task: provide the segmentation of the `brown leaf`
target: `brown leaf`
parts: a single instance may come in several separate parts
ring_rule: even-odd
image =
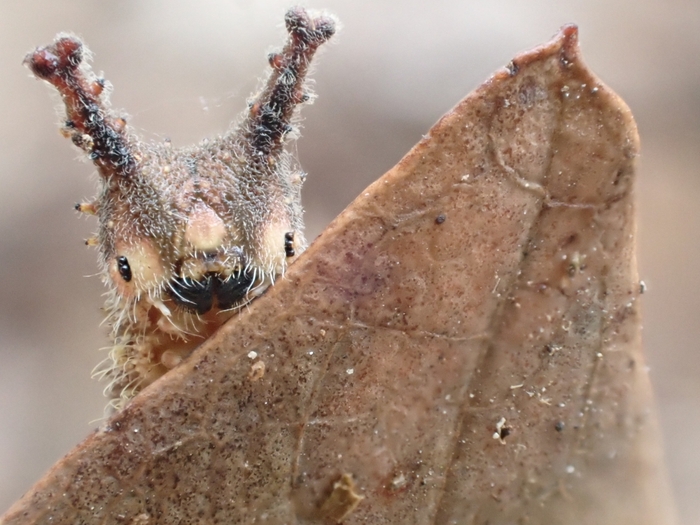
[[[581,64],[575,27],[566,27],[552,42],[516,58],[440,120],[408,155],[360,196],[289,270],[286,278],[206,342],[186,362],[147,389],[58,464],[2,518],[1,523],[269,523],[528,523],[666,523],[669,519],[655,424],[639,339],[638,283],[634,259],[633,175],[639,141],[629,108]]]

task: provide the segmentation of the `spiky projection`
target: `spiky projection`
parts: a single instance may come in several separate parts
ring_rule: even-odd
[[[108,107],[106,81],[95,76],[84,58],[90,54],[75,36],[59,35],[53,44],[30,53],[24,61],[36,76],[57,88],[67,109],[63,131],[97,166],[101,186],[94,202],[77,204],[76,210],[97,215],[100,227],[94,242],[99,246],[103,280],[110,289],[106,306],[113,344],[108,361],[96,373],[109,379],[107,394],[118,409],[133,395],[179,363],[203,340],[241,307],[265,290],[305,248],[300,191],[305,176],[285,149],[299,105],[312,99],[303,84],[312,58],[319,46],[328,40],[336,30],[333,19],[326,16],[311,17],[299,6],[286,12],[285,21],[289,37],[283,51],[269,55],[271,74],[231,132],[197,147],[173,149],[168,142],[148,145],[138,140],[124,120]]]

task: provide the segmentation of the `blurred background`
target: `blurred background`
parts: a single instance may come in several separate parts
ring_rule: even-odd
[[[546,41],[566,22],[578,23],[584,58],[593,70],[626,100],[636,116],[642,141],[638,188],[640,276],[649,287],[644,299],[644,341],[658,402],[669,471],[682,525],[700,523],[700,350],[700,273],[693,264],[700,256],[700,6],[698,0],[484,1],[448,0],[416,1],[320,0],[308,7],[326,8],[342,21],[342,31],[321,54],[314,76],[319,99],[305,110],[303,136],[296,146],[300,160],[309,175],[304,192],[309,238],[315,237],[363,188],[395,164],[442,114],[518,52]],[[237,0],[63,1],[1,0],[0,5],[0,514],[55,462],[97,426],[105,404],[100,383],[90,380],[90,370],[105,356],[97,350],[107,344],[106,329],[100,326],[103,288],[96,273],[96,254],[82,244],[96,226],[94,219],[77,217],[72,204],[94,194],[94,170],[58,132],[59,104],[56,95],[21,66],[22,57],[36,46],[49,43],[58,31],[71,31],[83,37],[95,54],[95,70],[114,84],[113,107],[126,109],[130,123],[151,139],[170,137],[177,147],[223,132],[244,107],[245,100],[267,68],[266,54],[285,40],[282,17],[290,2]]]

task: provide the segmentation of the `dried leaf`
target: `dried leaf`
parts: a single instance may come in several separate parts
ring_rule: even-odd
[[[649,387],[640,347],[632,188],[638,139],[630,111],[580,61],[575,27],[566,27],[552,42],[516,58],[440,120],[411,152],[341,214],[273,289],[206,342],[186,362],[147,389],[58,464],[0,520],[5,525],[36,523],[333,523],[582,523],[665,523],[669,519]]]

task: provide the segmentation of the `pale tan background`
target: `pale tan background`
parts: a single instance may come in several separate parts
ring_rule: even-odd
[[[318,103],[305,111],[305,128],[297,149],[309,176],[305,194],[310,237],[314,236],[364,187],[399,160],[436,119],[517,52],[547,40],[565,22],[579,23],[584,56],[591,67],[628,101],[638,120],[643,147],[638,188],[641,275],[650,288],[645,298],[645,344],[658,399],[671,478],[682,524],[700,523],[700,299],[700,241],[700,4],[699,0],[533,1],[415,1],[319,0],[315,7],[325,7],[342,19],[343,30],[323,54],[315,75]],[[95,254],[81,245],[96,223],[75,217],[71,204],[93,194],[93,170],[57,132],[57,100],[46,86],[30,78],[20,63],[24,54],[36,45],[48,43],[56,32],[70,30],[85,38],[95,53],[97,66],[115,86],[113,104],[130,112],[130,122],[153,138],[168,136],[179,146],[225,130],[266,68],[266,53],[283,42],[282,16],[289,2],[144,0],[60,1],[0,0],[0,513],[19,497],[45,470],[91,430],[102,413],[101,385],[89,379],[91,368],[105,356],[96,350],[106,344],[104,329],[99,328],[102,287],[98,279],[83,277],[95,272]]]

